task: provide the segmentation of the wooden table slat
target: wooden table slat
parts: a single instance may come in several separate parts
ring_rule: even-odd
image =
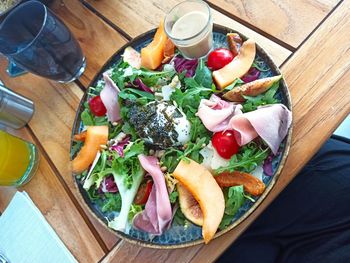
[[[158,26],[160,21],[172,7],[181,2],[181,0],[176,0],[158,1],[154,0],[150,1],[146,0],[139,1],[117,0],[101,0],[97,1],[93,0],[86,0],[85,2],[110,21],[132,37],[138,36],[146,31]],[[280,65],[292,52],[288,50],[237,22],[233,20],[213,9],[211,9],[212,11],[214,22],[236,30],[256,40],[266,51],[270,53],[277,64]]]
[[[253,26],[285,43],[293,48],[297,48],[327,15],[341,0],[301,0],[285,1],[263,0],[258,1],[254,0],[209,0],[207,1],[216,6],[221,10],[227,12]]]

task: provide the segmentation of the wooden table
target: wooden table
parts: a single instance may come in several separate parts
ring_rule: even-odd
[[[84,1],[72,0],[57,0],[51,7],[57,15],[63,19],[79,41],[87,59],[87,68],[80,80],[70,84],[60,84],[29,74],[12,79],[5,74],[6,62],[4,58],[0,59],[0,77],[7,86],[33,100],[36,106],[36,112],[31,122],[22,130],[10,132],[33,142],[40,148],[41,158],[38,172],[32,181],[20,190],[26,190],[60,237],[76,258],[82,262],[96,262],[102,259],[105,262],[212,262],[223,252],[272,201],[296,175],[350,111],[350,0],[296,0],[292,1],[254,0],[209,0],[215,22],[237,30],[253,38],[271,54],[275,61],[280,66],[292,93],[294,125],[292,144],[287,162],[278,182],[261,206],[241,224],[230,232],[206,245],[201,245],[185,249],[167,250],[159,250],[139,247],[121,240],[109,232],[92,217],[83,204],[78,201],[77,194],[69,167],[69,154],[70,136],[74,118],[80,99],[94,76],[111,55],[132,38],[156,26],[167,11],[181,0],[88,0]],[[16,189],[7,187],[0,187],[0,212],[7,206]]]

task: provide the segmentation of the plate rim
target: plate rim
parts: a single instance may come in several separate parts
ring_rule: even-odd
[[[119,238],[133,244],[156,249],[173,249],[191,247],[197,245],[204,244],[203,238],[196,240],[178,244],[156,244],[149,241],[142,241],[120,231],[113,230],[107,226],[105,221],[103,221],[91,207],[86,200],[86,193],[83,193],[76,177],[73,172],[71,172],[76,190],[78,190],[78,195],[74,195],[79,199],[79,204],[83,203],[84,208],[89,212],[91,216],[99,222],[109,232],[115,235]],[[282,155],[279,165],[276,172],[265,191],[259,198],[241,217],[224,229],[218,232],[214,235],[213,240],[229,232],[245,220],[260,206],[277,182],[284,167],[289,154],[291,143],[294,124],[294,120],[292,116],[292,122],[288,130]],[[84,92],[76,112],[72,129],[70,147],[70,153],[74,142],[73,138],[80,127],[80,118],[81,110],[88,94],[89,87],[100,79],[100,77],[106,70],[107,65],[109,66],[113,59],[127,47],[132,45],[148,35],[154,34],[157,28],[154,28],[145,32],[130,40],[121,47],[115,52],[111,56],[103,65],[99,71],[95,75]],[[264,50],[257,42],[256,46],[259,53],[264,56],[264,61],[268,60],[269,66],[271,66],[272,70],[283,75],[269,53]],[[237,30],[221,25],[213,23],[213,32],[230,32],[237,33],[245,40],[249,38]],[[291,95],[287,84],[283,76],[282,81],[283,92],[287,102],[287,108],[293,113]],[[70,160],[72,160],[71,153],[70,155]]]

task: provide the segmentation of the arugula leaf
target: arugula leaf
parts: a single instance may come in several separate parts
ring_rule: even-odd
[[[243,96],[246,100],[246,101],[243,105],[243,112],[247,112],[256,110],[259,106],[263,106],[264,105],[280,103],[280,100],[274,97],[279,87],[279,81],[277,81],[264,93],[254,97],[247,96],[243,95]]]
[[[232,216],[235,215],[239,208],[243,205],[244,201],[244,190],[242,185],[238,186],[234,186],[229,188],[228,191],[227,199],[225,203],[225,213]]]
[[[208,143],[211,137],[211,134],[206,128],[200,119],[200,118],[194,115],[195,116],[191,117],[187,116],[187,117],[191,124],[190,134],[191,138],[191,142],[196,141],[197,138],[206,138],[205,144],[206,143]]]
[[[142,206],[140,205],[132,204],[129,211],[128,216],[128,221],[131,222],[132,222],[133,219],[135,215],[143,210]]]
[[[167,149],[162,157],[161,156],[160,163],[163,165],[161,166],[166,166],[169,173],[172,173],[175,169],[179,162],[179,159],[182,154],[183,154],[182,151],[179,150],[175,148],[171,148]]]
[[[200,150],[205,146],[206,142],[206,138],[204,137],[195,142],[196,143],[191,142],[187,143],[187,146],[182,155],[178,158],[179,160],[184,158],[188,157],[193,160],[199,163],[203,160],[203,158],[199,153]]]
[[[208,67],[207,68],[203,59],[200,59],[197,66],[194,79],[198,84],[206,88],[211,89],[213,83],[212,78],[212,74]]]
[[[132,135],[131,136],[132,140],[135,140],[137,138],[137,134],[135,130],[128,122],[124,122],[123,126],[122,127],[122,131],[126,134]]]
[[[95,123],[92,115],[89,109],[85,109],[81,114],[80,116],[84,126],[93,126]]]
[[[89,105],[87,101],[84,104],[85,109],[84,110],[81,114],[80,116],[84,126],[92,126],[96,125],[97,126],[108,125],[108,121],[107,116],[103,116],[101,117],[95,116],[91,113]]]
[[[175,204],[178,198],[178,194],[179,195],[177,191],[177,190],[174,189],[172,193],[169,195],[170,203],[174,204],[174,202]]]
[[[226,171],[232,172],[237,171],[247,172],[248,173],[252,171],[264,161],[267,157],[269,153],[269,148],[261,149],[255,142],[251,142],[241,148],[240,152],[232,156],[227,167],[221,167],[215,170],[215,174],[219,174]]]
[[[244,204],[245,200],[244,190],[242,185],[238,186],[234,186],[227,189],[226,188],[224,192],[225,202],[225,210],[223,218],[219,226],[219,229],[223,229],[227,227],[230,223],[231,224],[232,220],[239,209],[243,204]]]
[[[150,99],[148,100],[153,100],[155,99],[154,94],[147,92],[131,88],[125,88],[127,89],[123,89],[118,95],[120,97],[124,99],[126,99],[125,96],[133,94],[138,95],[138,97],[145,98]]]
[[[121,195],[118,193],[112,194],[114,193],[105,193],[105,200],[102,206],[101,207],[101,211],[104,212],[112,212],[114,211],[119,212],[121,208],[122,201],[121,199]]]
[[[245,83],[242,79],[238,78],[235,80],[235,81],[226,87],[225,88],[224,90],[226,91],[230,91],[231,90],[235,87],[241,85]]]

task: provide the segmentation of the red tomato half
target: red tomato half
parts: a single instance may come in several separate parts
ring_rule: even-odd
[[[224,132],[218,132],[214,134],[212,138],[212,142],[213,146],[221,157],[226,159],[230,159],[232,156],[238,152],[239,147],[235,139],[233,130],[228,130]]]
[[[153,183],[151,180],[148,180],[147,183],[145,183],[141,184],[135,197],[134,202],[134,203],[138,205],[142,205],[146,204],[146,203],[148,199],[152,189]]]
[[[208,67],[212,70],[216,70],[220,69],[229,63],[234,59],[234,56],[230,50],[225,48],[218,48],[211,52],[208,57],[208,61],[207,63]]]
[[[105,115],[107,111],[106,108],[103,103],[100,97],[101,96],[95,96],[89,100],[89,106],[91,111],[93,115],[98,116],[103,116]]]

